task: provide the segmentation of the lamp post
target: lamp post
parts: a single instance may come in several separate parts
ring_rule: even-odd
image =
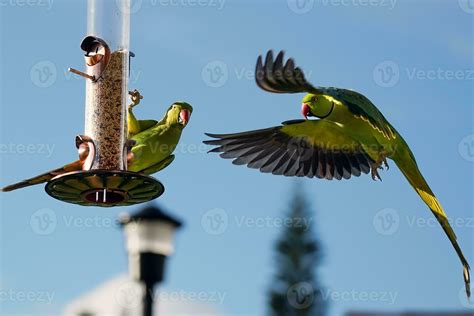
[[[121,216],[120,221],[125,233],[125,237],[126,249],[128,253],[129,265],[129,273],[134,280],[141,282],[145,287],[145,292],[143,298],[143,316],[152,316],[152,311],[154,288],[156,284],[163,281],[166,258],[174,252],[173,239],[176,230],[183,225],[182,223],[164,212],[156,206],[149,205],[136,213],[131,215],[127,214]]]

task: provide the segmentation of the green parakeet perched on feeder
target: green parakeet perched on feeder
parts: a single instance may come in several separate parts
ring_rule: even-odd
[[[441,205],[419,170],[414,156],[406,142],[370,100],[361,94],[354,91],[330,87],[315,87],[306,80],[303,71],[296,66],[292,58],[285,63],[283,51],[274,60],[272,51],[269,51],[264,64],[261,56],[257,59],[256,80],[258,86],[266,91],[274,93],[306,93],[302,101],[301,111],[305,119],[283,122],[281,126],[232,134],[205,134],[216,139],[205,141],[206,144],[218,146],[209,151],[220,153],[221,158],[233,159],[235,165],[246,165],[264,172],[279,175],[342,180],[370,172],[374,180],[379,179],[378,169],[385,165],[388,169],[387,158],[392,159],[421,198],[430,209],[447,235],[462,263],[466,290],[468,297],[470,296],[470,284],[469,264],[456,240],[456,236]],[[314,117],[318,119],[311,120],[307,117]]]
[[[133,145],[131,152],[128,156],[128,170],[141,173],[148,175],[155,173],[165,168],[173,161],[175,157],[173,153],[180,139],[183,130],[189,121],[192,111],[192,106],[184,102],[177,102],[170,106],[164,116],[160,121],[150,120],[137,120],[131,109],[140,102],[140,96],[132,93],[133,104],[128,107],[128,122],[129,140]],[[84,163],[84,159],[80,159],[76,161],[59,168],[40,175],[3,188],[2,191],[6,192],[29,186],[46,182],[59,175],[69,172],[82,170]]]

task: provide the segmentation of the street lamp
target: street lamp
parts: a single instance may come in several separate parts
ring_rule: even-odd
[[[182,226],[182,223],[164,212],[156,206],[149,205],[136,213],[131,215],[125,214],[121,216],[120,222],[125,232],[126,249],[128,253],[129,263],[129,273],[134,280],[141,282],[145,285],[145,291],[143,299],[143,316],[152,316],[152,309],[154,288],[155,284],[162,282],[164,278],[164,271],[166,258],[174,252],[173,239],[174,234],[177,229]]]

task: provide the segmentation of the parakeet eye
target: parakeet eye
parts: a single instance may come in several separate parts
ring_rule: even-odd
[[[313,97],[312,98],[312,102],[316,102],[317,101],[317,97],[315,96]]]

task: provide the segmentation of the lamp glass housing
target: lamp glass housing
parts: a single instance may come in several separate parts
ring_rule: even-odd
[[[171,223],[159,221],[149,221],[144,220],[140,221],[128,222],[124,227],[126,242],[126,248],[129,254],[149,253],[153,253],[166,256],[170,256],[174,252],[173,239],[176,230],[176,226]]]

